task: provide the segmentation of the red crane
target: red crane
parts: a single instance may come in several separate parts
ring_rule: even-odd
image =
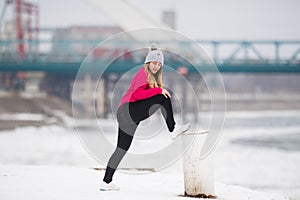
[[[29,42],[28,49],[31,49],[31,45],[30,41],[34,40],[38,40],[39,30],[39,9],[37,5],[35,4],[29,3],[22,0],[6,0],[5,4],[4,5],[2,15],[0,21],[0,28],[5,12],[5,11],[8,5],[13,4],[15,5],[15,16],[16,38],[17,42],[18,40],[17,47],[17,51],[21,58],[24,58],[25,54],[24,34],[27,33]],[[27,24],[22,24],[23,22],[23,14],[24,12],[27,17]],[[33,27],[31,20],[31,19],[33,15],[35,19],[35,23]]]

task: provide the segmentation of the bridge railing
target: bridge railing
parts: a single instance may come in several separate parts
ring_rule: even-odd
[[[246,64],[251,63],[274,64],[280,65],[283,64],[288,64],[299,63],[300,57],[300,41],[276,41],[260,40],[255,41],[196,41],[204,46],[208,46],[211,50],[211,54],[214,61],[218,64],[225,64],[233,62],[238,62]]]
[[[101,41],[102,40],[84,40],[80,39],[76,40],[68,40],[70,39],[58,40],[45,39],[41,40],[0,40],[0,65],[20,64],[25,63],[38,63],[38,65],[56,63],[62,64],[75,63],[81,63],[92,50],[92,57],[97,61],[100,59],[114,56],[122,52],[124,59],[133,59],[135,63],[142,62],[141,58],[144,57],[145,51],[141,51],[140,53],[134,53],[130,52],[130,41],[118,41],[110,47],[105,48],[97,48]],[[297,72],[300,67],[300,41],[270,41],[266,40],[254,41],[234,41],[224,40],[220,41],[204,40],[196,40],[197,43],[204,48],[213,60],[216,65],[221,68],[225,68],[237,66],[244,67],[256,66],[257,67],[297,67]],[[17,48],[18,44],[24,44],[26,54],[22,55],[18,53]],[[172,43],[172,41],[166,41],[159,44],[162,46]],[[179,49],[181,45],[192,45],[188,42],[180,42]],[[208,64],[200,61],[200,64]]]

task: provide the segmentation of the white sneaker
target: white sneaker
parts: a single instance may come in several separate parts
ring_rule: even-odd
[[[185,132],[190,128],[190,124],[180,125],[175,124],[175,128],[174,129],[170,134],[170,135],[172,139],[173,140],[174,140],[181,134]]]
[[[110,182],[111,183],[107,183],[103,181],[100,186],[100,191],[116,191],[120,190],[119,186],[116,185]]]

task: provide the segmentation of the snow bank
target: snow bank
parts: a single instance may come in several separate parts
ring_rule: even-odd
[[[46,116],[41,114],[24,113],[11,114],[11,113],[9,114],[0,114],[0,120],[3,121],[40,121],[45,120]]]
[[[163,171],[159,172],[137,175],[116,171],[117,176],[114,181],[118,183],[121,188],[119,192],[103,192],[98,190],[101,177],[103,177],[104,171],[97,171],[92,169],[79,167],[41,166],[18,166],[2,165],[0,168],[0,195],[1,199],[9,200],[13,199],[32,200],[38,199],[49,200],[57,199],[61,200],[70,199],[76,200],[81,199],[97,200],[102,199],[108,200],[123,199],[137,200],[142,199],[155,199],[159,200],[176,199],[191,199],[183,196],[184,191],[182,173],[167,173]],[[288,200],[288,198],[280,195],[263,193],[251,190],[243,187],[228,185],[216,182],[216,191],[217,199],[228,200]]]

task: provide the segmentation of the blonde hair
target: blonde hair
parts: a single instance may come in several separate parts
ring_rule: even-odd
[[[163,88],[162,77],[162,67],[160,68],[158,72],[154,74],[152,73],[151,72],[149,68],[150,64],[148,63],[147,62],[144,66],[145,70],[146,71],[149,85],[150,88],[154,88],[156,87]]]

